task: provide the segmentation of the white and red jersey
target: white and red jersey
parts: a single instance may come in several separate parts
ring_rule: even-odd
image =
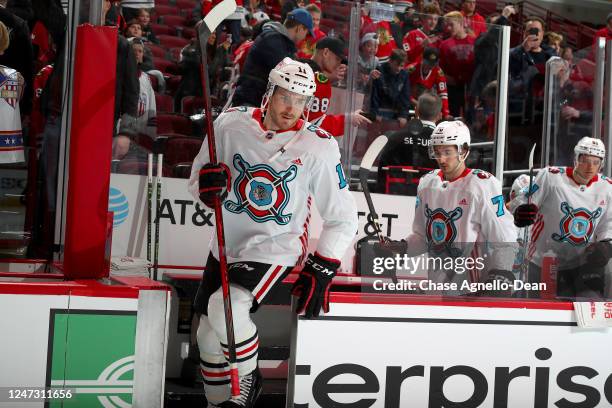
[[[429,36],[419,28],[409,31],[404,37],[402,43],[403,48],[407,55],[407,64],[412,64],[421,62],[424,49],[423,42]],[[428,45],[428,47],[435,48],[439,48],[441,41],[439,40],[435,42]]]
[[[539,206],[539,213],[535,223],[531,226],[530,241],[535,243],[535,251],[533,255],[533,262],[540,266],[543,255],[551,249],[556,255],[561,269],[568,269],[579,266],[583,262],[581,256],[589,243],[612,238],[612,218],[609,208],[612,201],[612,179],[599,175],[595,177],[586,185],[580,185],[573,179],[573,167],[548,167],[541,170],[535,178],[532,188],[531,202]],[[516,198],[523,204],[527,203],[527,196],[524,194]]]
[[[441,68],[437,65],[433,66],[429,72],[425,75],[423,74],[421,62],[407,66],[410,80],[412,101],[415,106],[419,96],[427,91],[432,91],[440,97],[442,102],[442,113],[444,117],[448,116],[450,114],[448,104],[448,94],[446,78]]]
[[[0,163],[16,163],[24,161],[24,150],[19,102],[23,94],[24,88],[24,79],[20,73],[13,69],[0,64]]]
[[[324,73],[316,72],[315,75],[316,89],[311,107],[309,112],[308,121],[320,127],[335,137],[341,136],[344,134],[345,114],[333,115],[327,115],[332,95],[332,87],[328,77]]]
[[[311,199],[316,206],[323,220],[323,228],[317,244],[317,252],[326,258],[341,259],[357,232],[357,209],[343,173],[338,144],[332,136],[315,125],[299,120],[293,128],[285,131],[267,131],[263,124],[261,108],[234,107],[225,111],[214,122],[215,137],[218,159],[230,168],[232,179],[232,186],[223,204],[223,214],[228,262],[250,261],[287,266],[295,266],[307,251]],[[199,171],[203,165],[209,162],[208,144],[203,142],[202,148],[194,160],[189,185],[190,192],[198,199]],[[218,258],[216,234],[211,241],[211,252]],[[283,153],[274,160],[269,160],[282,149]]]
[[[420,178],[418,187],[415,216],[411,235],[407,239],[409,248],[426,248],[455,245],[466,258],[476,252],[481,254],[497,244],[497,255],[490,259],[489,269],[498,269],[511,271],[515,256],[517,231],[512,215],[505,209],[501,183],[492,175],[486,171],[466,168],[460,176],[452,181],[444,180],[441,170],[435,170]]]

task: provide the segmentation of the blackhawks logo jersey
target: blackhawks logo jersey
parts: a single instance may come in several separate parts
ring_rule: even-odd
[[[316,89],[308,116],[308,121],[323,129],[335,137],[344,135],[345,115],[341,114],[337,115],[328,115],[327,112],[328,111],[332,95],[332,89],[331,82],[327,76],[321,72],[316,72],[315,77]]]
[[[535,223],[531,226],[530,235],[530,241],[535,243],[535,250],[532,261],[540,266],[543,255],[551,249],[556,255],[561,269],[568,269],[579,266],[582,262],[581,256],[589,243],[612,238],[612,219],[609,208],[612,197],[612,179],[599,175],[595,177],[586,185],[579,185],[573,178],[574,169],[570,167],[547,167],[539,172],[535,178],[532,190],[531,202],[539,206],[539,213]],[[527,196],[523,194],[519,198],[521,204],[527,203]]]
[[[24,88],[24,80],[20,73],[13,69],[0,65],[0,163],[16,163],[24,161],[24,150],[19,103],[22,96]]]
[[[467,168],[458,178],[452,181],[444,180],[441,170],[435,170],[422,177],[419,182],[415,215],[412,234],[408,238],[408,248],[424,248],[428,250],[435,247],[456,248],[460,251],[456,255],[467,257],[482,256],[493,244],[497,245],[496,255],[490,259],[489,269],[511,270],[515,255],[517,230],[514,224],[512,215],[505,209],[501,183],[489,173],[482,170]],[[471,279],[478,280],[478,276]]]
[[[227,110],[218,117],[214,124],[218,160],[228,166],[231,172],[231,190],[222,205],[228,262],[250,261],[287,266],[297,265],[307,251],[311,202],[315,204],[323,220],[324,227],[317,244],[317,252],[327,258],[340,259],[354,238],[357,228],[357,211],[355,202],[350,192],[341,166],[338,144],[330,134],[310,123],[299,120],[292,129],[276,132],[266,130],[263,124],[262,111],[258,108],[235,107]],[[204,143],[194,161],[189,186],[190,192],[198,199],[198,174],[201,167],[209,161],[208,144]],[[211,242],[211,252],[218,259],[216,235]],[[285,146],[285,151],[273,161],[269,159]],[[291,145],[286,143],[295,138]]]

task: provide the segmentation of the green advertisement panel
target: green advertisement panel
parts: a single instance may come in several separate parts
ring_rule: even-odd
[[[63,310],[53,309],[50,316],[49,343],[47,365],[47,387],[74,390],[70,399],[49,401],[45,406],[51,408],[61,407],[72,408],[124,408],[131,407],[133,389],[136,322],[136,312],[87,310]]]

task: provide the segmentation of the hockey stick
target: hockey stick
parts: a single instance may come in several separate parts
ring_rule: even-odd
[[[152,263],[152,255],[151,251],[152,247],[152,225],[153,221],[152,216],[152,203],[153,181],[152,177],[153,171],[153,154],[149,153],[148,155],[147,178],[147,261]],[[149,267],[149,277],[152,278],[152,269],[153,268]]]
[[[163,154],[157,154],[157,164],[156,187],[156,202],[155,225],[155,239],[154,262],[154,268],[153,279],[158,280],[159,249],[159,230],[161,202],[162,181],[161,183],[162,176],[163,158]]]
[[[527,274],[528,263],[527,256],[529,252],[528,248],[529,246],[529,226],[526,226],[524,230],[523,241],[523,245],[522,252],[523,266],[521,269],[520,280],[524,282]],[[535,142],[530,152],[528,164],[529,168],[529,184],[527,192],[527,199],[528,204],[531,204],[531,196],[533,192],[534,166],[534,155],[536,146]]]
[[[379,222],[379,218],[374,207],[367,183],[368,181],[370,170],[377,157],[390,140],[386,135],[380,135],[372,142],[362,159],[359,170],[359,178],[372,220],[376,234],[381,244],[384,240]]]
[[[206,50],[208,41],[211,34],[224,19],[234,12],[237,6],[235,0],[224,0],[211,9],[198,26],[198,37],[201,54],[201,75],[205,115],[207,122],[207,136],[210,164],[217,164],[217,160],[211,104]],[[240,388],[236,354],[236,348],[233,324],[233,319],[227,267],[227,261],[225,253],[225,241],[220,197],[216,196],[214,200],[214,208],[216,232],[217,238],[222,289],[224,305],[228,351],[228,360],[230,371],[231,392],[232,396],[240,396]]]

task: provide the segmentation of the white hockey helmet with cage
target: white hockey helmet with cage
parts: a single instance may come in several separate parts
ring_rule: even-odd
[[[600,140],[595,138],[589,137],[583,137],[577,144],[574,149],[575,158],[576,166],[579,156],[582,154],[598,157],[601,159],[601,167],[605,159],[606,152],[604,143]]]
[[[305,105],[305,112],[308,112],[312,101],[312,98],[316,90],[316,84],[313,70],[309,65],[293,60],[286,56],[282,61],[277,64],[270,72],[268,79],[269,79],[266,92],[262,100],[262,109],[266,108],[273,93],[277,86],[293,93],[307,97]]]
[[[445,146],[452,145],[456,146],[460,157],[465,153],[464,149],[465,145],[470,146],[471,142],[471,138],[469,129],[462,121],[443,121],[436,126],[430,138],[431,142],[429,146],[429,155],[431,159],[435,158],[435,153],[434,146]],[[467,156],[467,153],[463,159],[464,161]]]

